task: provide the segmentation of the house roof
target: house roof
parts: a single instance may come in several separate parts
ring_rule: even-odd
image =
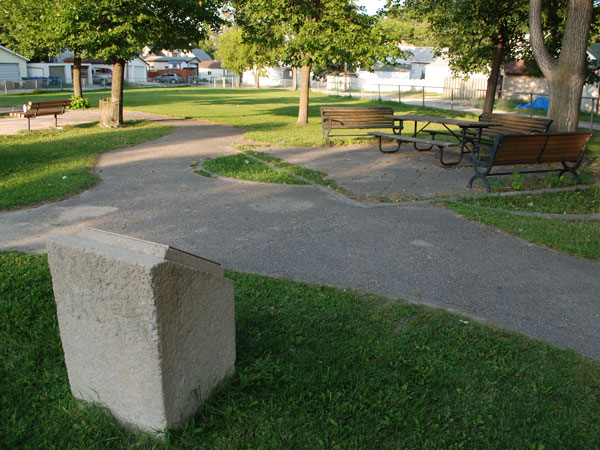
[[[20,58],[24,59],[25,61],[29,61],[29,59],[24,56],[17,53],[1,45],[0,44],[0,49],[9,53]]]
[[[588,46],[587,50],[590,55],[595,59],[600,62],[600,43],[593,43]]]
[[[194,54],[194,56],[197,58],[201,61],[209,61],[213,59],[203,50],[198,48],[197,48],[189,50]]]
[[[85,64],[107,64],[104,59],[98,58],[96,59],[82,59],[81,62]],[[74,58],[65,58],[63,61],[66,63],[72,63],[74,62]]]
[[[145,62],[156,62],[177,63],[181,63],[200,62],[199,58],[193,57],[177,57],[157,56],[149,56],[145,58]]]
[[[222,69],[221,60],[215,61],[216,60],[212,60],[208,61],[203,61],[198,64],[198,68],[199,68]]]

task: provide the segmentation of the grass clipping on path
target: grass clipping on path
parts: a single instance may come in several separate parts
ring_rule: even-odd
[[[0,254],[0,435],[6,448],[284,448],[305,449],[326,448],[438,448],[449,447],[486,448],[594,448],[600,445],[600,364],[531,339],[478,324],[457,315],[349,291],[246,274],[227,273],[236,283],[236,331],[237,357],[235,374],[207,400],[195,417],[186,422],[181,431],[167,433],[162,443],[119,427],[111,416],[96,408],[80,408],[70,394],[58,330],[50,277],[44,255]]]
[[[15,135],[0,135],[0,211],[29,205],[39,202],[58,199],[81,192],[97,183],[98,178],[91,170],[99,154],[111,150],[130,146],[166,135],[171,131],[172,127],[148,122],[126,122],[124,127],[107,129],[98,127],[96,123],[68,126],[61,130],[52,130],[36,131]]]

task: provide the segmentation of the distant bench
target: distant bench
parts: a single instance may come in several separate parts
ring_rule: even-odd
[[[331,135],[332,130],[371,129],[394,129],[394,120],[389,117],[393,115],[393,109],[389,107],[320,107],[321,114],[323,137],[327,142],[331,146],[330,136],[365,136],[369,133],[357,134],[341,134]]]
[[[23,106],[23,112],[11,112],[9,117],[27,118],[28,124],[28,130],[30,130],[30,120],[40,116],[53,115],[55,119],[55,128],[58,128],[57,123],[57,116],[65,113],[66,109],[71,104],[71,100],[65,100],[35,101],[31,101],[24,105]]]
[[[523,135],[498,135],[491,146],[484,143],[476,143],[471,159],[475,173],[468,183],[469,189],[477,178],[482,179],[486,186],[488,192],[490,192],[490,186],[487,177],[501,175],[511,175],[513,172],[502,172],[490,173],[494,166],[507,165],[524,165],[539,164],[562,163],[562,169],[533,170],[517,171],[521,173],[558,172],[562,175],[567,172],[572,173],[579,183],[581,181],[577,171],[581,164],[591,134],[586,132],[578,132],[574,133],[550,133]]]

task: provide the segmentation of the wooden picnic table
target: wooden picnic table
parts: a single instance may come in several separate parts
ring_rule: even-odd
[[[474,141],[481,141],[482,130],[491,127],[503,126],[501,124],[489,122],[474,120],[455,119],[435,116],[411,115],[393,115],[388,117],[400,124],[394,128],[401,130],[404,128],[404,122],[414,122],[414,127],[412,137],[416,138],[418,134],[425,130],[431,124],[441,124],[447,131],[449,135],[455,138],[460,146],[460,150],[459,157],[457,161],[448,162],[444,161],[443,154],[444,147],[440,146],[440,161],[442,165],[449,166],[453,166],[459,164],[462,160],[463,154],[472,152],[474,147]],[[426,148],[418,148],[418,142],[414,142],[414,148],[419,151],[431,150],[434,145],[430,145]],[[449,127],[456,127],[461,130],[456,130]],[[423,124],[419,129],[419,123]]]

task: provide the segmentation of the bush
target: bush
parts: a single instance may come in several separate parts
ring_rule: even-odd
[[[71,100],[70,110],[71,109],[87,109],[90,107],[90,103],[88,99],[86,98],[76,96],[72,95],[70,100]]]

